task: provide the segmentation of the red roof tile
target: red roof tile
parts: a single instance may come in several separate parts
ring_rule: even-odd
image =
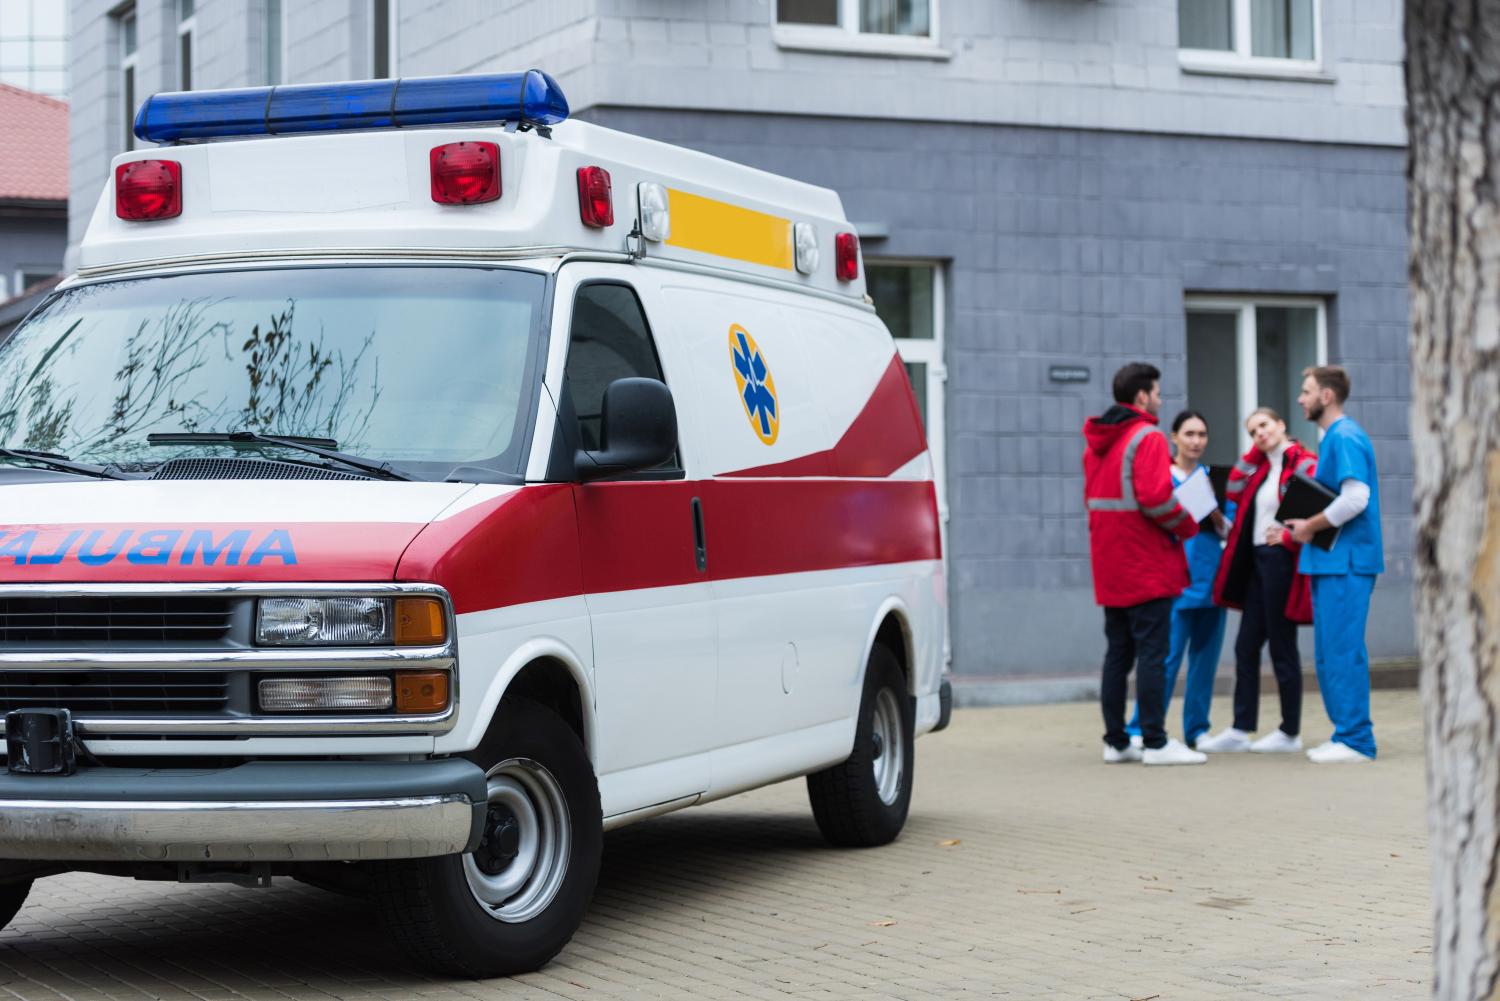
[[[52,98],[0,83],[0,134],[6,138],[0,145],[0,199],[66,201],[68,197],[68,104]]]

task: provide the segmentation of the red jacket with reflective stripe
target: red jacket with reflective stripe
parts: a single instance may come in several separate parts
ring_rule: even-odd
[[[1252,538],[1255,515],[1255,499],[1270,470],[1269,458],[1253,446],[1234,466],[1228,479],[1226,490],[1227,499],[1238,504],[1237,511],[1215,579],[1213,597],[1217,605],[1242,610],[1249,585],[1254,548],[1260,541]],[[1284,616],[1296,624],[1312,624],[1311,582],[1307,575],[1295,573],[1283,611]],[[1287,484],[1296,471],[1311,476],[1316,472],[1316,455],[1306,450],[1296,440],[1290,440],[1283,456],[1278,488],[1279,495],[1284,495]],[[1283,529],[1280,543],[1296,557],[1302,547],[1292,539],[1289,531]]]
[[[1088,419],[1083,430],[1087,445],[1084,455],[1085,500],[1089,519],[1091,557],[1096,603],[1108,607],[1127,607],[1162,598],[1177,598],[1189,584],[1190,576],[1181,540],[1193,537],[1199,528],[1173,495],[1168,443],[1154,416],[1130,406],[1117,404],[1100,416]]]

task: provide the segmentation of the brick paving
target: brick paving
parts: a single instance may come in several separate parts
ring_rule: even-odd
[[[1152,769],[1099,763],[1097,709],[1085,704],[961,710],[951,730],[919,741],[917,797],[904,836],[890,848],[840,852],[821,845],[798,781],[611,833],[592,915],[568,949],[545,971],[507,981],[446,981],[415,972],[395,953],[362,902],[281,880],[270,889],[143,883],[75,873],[40,881],[19,917],[0,936],[0,996],[37,1001],[371,1001],[515,998],[906,998],[1224,999],[1266,996],[1304,999],[1419,998],[1430,994],[1430,932],[1420,707],[1414,692],[1377,692],[1374,714],[1383,751],[1376,765],[1319,768],[1298,757],[1223,756],[1200,768]],[[1314,694],[1307,708],[1307,736],[1321,742],[1328,728]],[[1215,702],[1215,722],[1228,720],[1227,701]]]

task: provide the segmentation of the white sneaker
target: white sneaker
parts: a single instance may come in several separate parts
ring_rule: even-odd
[[[1249,733],[1235,728],[1230,727],[1215,735],[1201,738],[1197,741],[1196,748],[1200,751],[1212,753],[1239,753],[1251,750],[1252,744]]]
[[[1122,750],[1118,750],[1105,743],[1103,750],[1103,762],[1108,763],[1121,763],[1140,762],[1142,758],[1142,751],[1134,746],[1129,746]]]
[[[1139,734],[1130,735],[1130,746],[1133,748],[1139,749],[1143,747],[1143,737]]]
[[[1208,757],[1203,753],[1190,749],[1179,740],[1169,739],[1165,746],[1155,749],[1146,748],[1141,752],[1144,765],[1192,765],[1205,763]]]
[[[1299,736],[1289,736],[1282,729],[1278,728],[1255,740],[1249,747],[1249,751],[1256,753],[1290,753],[1302,750],[1302,743]]]
[[[1342,743],[1330,741],[1307,751],[1307,756],[1311,762],[1318,764],[1339,763],[1353,763],[1370,762],[1374,759]]]

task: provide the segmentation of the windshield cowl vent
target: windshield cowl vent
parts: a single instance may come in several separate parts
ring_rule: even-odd
[[[167,461],[158,466],[150,478],[154,480],[243,480],[260,479],[283,480],[368,480],[369,477],[354,473],[325,469],[303,464],[261,459],[235,458],[180,458]]]

